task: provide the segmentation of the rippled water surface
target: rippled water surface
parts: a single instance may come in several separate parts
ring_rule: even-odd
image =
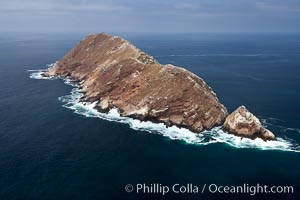
[[[200,135],[195,135],[187,130],[174,127],[168,128],[161,124],[156,124],[120,117],[115,109],[108,114],[97,113],[93,108],[93,104],[78,103],[80,93],[75,86],[59,79],[51,80],[41,80],[39,69],[45,69],[49,63],[53,63],[58,60],[84,36],[84,34],[0,34],[0,111],[0,199],[122,199],[142,197],[124,192],[124,186],[129,183],[160,183],[170,185],[177,183],[192,183],[197,185],[214,183],[218,184],[235,185],[246,183],[253,184],[259,183],[271,185],[293,185],[296,189],[300,189],[298,166],[300,162],[299,146],[300,142],[300,126],[298,117],[300,97],[299,91],[300,81],[300,36],[295,34],[283,35],[274,34],[264,35],[245,34],[241,35],[231,34],[144,35],[138,34],[121,34],[143,50],[152,55],[161,63],[183,66],[203,78],[214,89],[222,103],[231,111],[243,104],[259,117],[265,125],[279,137],[279,141],[266,143],[260,140],[247,140],[228,135],[218,128]],[[175,196],[182,199],[198,198],[215,199],[216,195],[185,195]],[[297,193],[292,196],[280,196],[281,198],[296,199]]]

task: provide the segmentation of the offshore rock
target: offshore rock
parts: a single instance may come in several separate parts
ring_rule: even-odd
[[[223,126],[224,129],[233,134],[241,137],[245,137],[253,139],[257,138],[261,138],[266,141],[269,140],[274,140],[276,139],[273,133],[270,131],[264,128],[259,120],[251,113],[247,110],[245,106],[240,106],[240,107],[236,109],[233,113],[228,116],[227,117]]]

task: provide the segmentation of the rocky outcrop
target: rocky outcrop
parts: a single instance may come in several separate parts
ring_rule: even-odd
[[[122,116],[126,116],[143,120],[150,120],[154,122],[162,122],[169,126],[174,125],[187,128],[194,132],[198,132],[222,125],[227,115],[227,110],[219,101],[216,95],[208,85],[199,77],[185,69],[171,65],[161,65],[155,59],[134,46],[127,41],[119,37],[109,35],[105,33],[95,35],[90,34],[85,38],[74,48],[61,59],[55,67],[49,69],[44,76],[58,76],[69,77],[78,81],[84,95],[84,100],[93,102],[98,101],[96,108],[102,112],[106,112],[112,108],[118,108]]]
[[[274,134],[270,131],[262,127],[262,125],[260,121],[251,113],[247,110],[245,106],[241,106],[238,108],[231,114],[227,117],[223,126],[224,129],[231,133],[241,137],[245,137],[253,139],[257,138],[261,138],[264,140],[275,140],[275,138]]]
[[[161,65],[156,60],[127,41],[119,37],[109,35],[105,33],[95,35],[90,34],[85,38],[74,48],[69,52],[53,67],[48,69],[43,76],[56,76],[69,77],[78,82],[84,96],[82,100],[92,102],[97,101],[96,108],[102,112],[106,112],[113,108],[118,108],[120,112],[121,116],[125,116],[139,119],[165,123],[167,126],[174,125],[187,128],[194,132],[198,133],[204,130],[208,130],[221,125],[226,121],[223,127],[230,132],[239,136],[253,138],[260,137],[266,140],[271,140],[275,138],[271,132],[263,128],[257,118],[247,111],[245,107],[241,107],[236,111],[227,117],[227,110],[219,101],[216,95],[208,85],[199,77],[183,68],[171,65]]]

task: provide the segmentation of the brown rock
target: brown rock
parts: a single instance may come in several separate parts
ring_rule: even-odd
[[[162,122],[168,125],[174,125],[186,127],[195,132],[199,132],[206,129],[210,129],[216,126],[222,125],[227,115],[227,110],[219,101],[216,95],[208,85],[199,77],[185,69],[171,65],[161,65],[155,59],[134,46],[127,41],[119,37],[109,35],[105,33],[95,35],[90,34],[60,60],[57,65],[50,69],[44,74],[47,76],[69,76],[73,79],[79,82],[80,86],[84,94],[84,99],[89,100],[98,101],[97,107],[99,111],[105,112],[114,107],[118,108],[122,116],[127,116],[144,120],[150,120],[156,122]]]
[[[261,130],[261,134],[263,139],[266,140],[276,140],[276,138],[274,134],[270,131],[269,130],[262,127]]]
[[[274,134],[270,131],[262,127],[261,122],[251,113],[247,110],[245,106],[241,106],[229,115],[227,117],[224,124],[223,123],[223,128],[229,132],[238,136],[254,139],[258,137],[263,139],[264,140],[275,140],[275,138]]]

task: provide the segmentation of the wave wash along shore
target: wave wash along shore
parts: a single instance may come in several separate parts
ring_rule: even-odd
[[[265,141],[259,138],[253,140],[248,138],[243,138],[230,134],[229,134],[220,127],[216,127],[210,130],[202,132],[201,134],[196,134],[187,129],[174,126],[168,127],[162,123],[155,123],[148,121],[142,121],[135,119],[120,116],[118,109],[114,108],[107,113],[98,112],[95,106],[98,102],[90,102],[82,101],[81,98],[83,94],[75,81],[71,80],[70,77],[46,77],[42,75],[47,69],[41,70],[27,70],[31,73],[30,78],[34,79],[51,80],[55,80],[59,78],[63,80],[65,84],[72,86],[73,88],[70,94],[58,98],[58,100],[62,102],[64,107],[72,110],[76,113],[88,117],[95,117],[106,120],[126,124],[128,124],[133,130],[146,131],[153,134],[159,134],[169,138],[172,140],[182,140],[188,144],[199,145],[206,145],[218,143],[222,143],[235,148],[254,148],[262,150],[278,150],[285,151],[300,152],[299,145],[292,140],[287,138],[285,139],[278,137],[276,141]],[[270,123],[268,119],[262,119],[263,124],[266,128]],[[55,63],[46,66],[49,67],[53,67],[57,64]]]

